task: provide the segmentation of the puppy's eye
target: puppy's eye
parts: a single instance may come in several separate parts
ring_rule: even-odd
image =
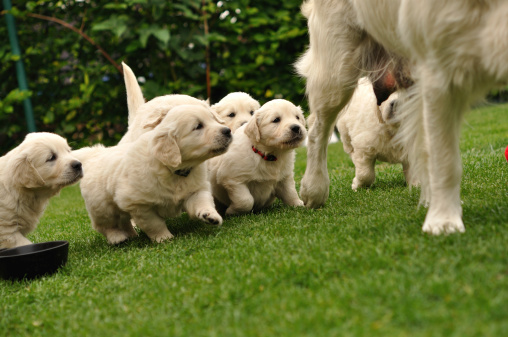
[[[278,117],[276,118],[271,122],[275,123],[279,123],[280,122],[280,118]]]
[[[299,116],[296,116],[296,119],[299,120],[300,120]]]
[[[254,111],[250,111],[250,112],[251,117],[254,113]]]
[[[47,162],[51,162],[56,160],[57,159],[57,155],[53,153],[52,153],[50,158],[47,159]]]
[[[232,118],[236,116],[237,115],[233,112],[229,114],[228,117]]]
[[[203,128],[203,124],[201,123],[199,123],[195,128],[195,130],[199,130]]]

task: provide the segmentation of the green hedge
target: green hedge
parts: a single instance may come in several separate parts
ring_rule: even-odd
[[[206,68],[206,45],[209,49],[211,103],[216,102],[231,91],[246,91],[262,103],[275,97],[288,99],[297,104],[304,103],[304,83],[295,73],[292,65],[308,43],[306,24],[298,9],[302,0],[290,0],[281,2],[240,0],[211,2],[207,1],[192,1],[128,0],[107,2],[90,0],[76,1],[21,1],[14,2],[12,13],[16,18],[17,29],[30,89],[29,93],[18,91],[14,62],[16,58],[11,53],[5,20],[0,25],[0,152],[4,153],[23,140],[27,130],[21,101],[30,94],[38,131],[51,131],[66,137],[74,148],[98,142],[110,145],[115,144],[126,130],[127,114],[125,91],[121,72],[99,51],[98,46],[118,64],[123,61],[130,65],[136,75],[145,79],[142,88],[147,100],[162,94],[181,93],[205,99],[207,95]],[[82,33],[75,32],[54,20],[60,19]],[[89,36],[96,46],[82,36]],[[209,33],[205,35],[205,20]]]

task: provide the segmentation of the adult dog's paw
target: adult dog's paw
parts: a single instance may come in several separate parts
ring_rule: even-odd
[[[305,175],[301,182],[300,195],[306,207],[311,208],[319,208],[323,206],[328,198],[329,194],[329,180],[327,175],[323,179],[307,178],[307,175]]]
[[[430,217],[428,216],[423,225],[422,230],[427,233],[433,235],[451,234],[456,233],[461,233],[465,232],[465,228],[463,222],[461,218],[449,219],[440,219],[436,217]]]

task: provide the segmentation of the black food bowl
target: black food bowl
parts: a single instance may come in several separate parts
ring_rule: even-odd
[[[57,269],[66,264],[68,256],[68,252],[69,242],[65,241],[52,241],[27,245],[0,251],[0,277],[6,279],[12,280],[27,279],[32,279],[42,275],[54,273]]]

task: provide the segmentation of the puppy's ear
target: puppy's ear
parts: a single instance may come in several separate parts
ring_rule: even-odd
[[[13,176],[12,178],[14,183],[26,188],[36,188],[45,186],[45,182],[37,170],[29,159],[27,155],[23,155],[15,159],[13,166]]]
[[[259,128],[258,123],[258,119],[255,115],[254,117],[250,119],[245,128],[245,133],[250,139],[254,139],[257,141],[259,141],[261,137]]]
[[[165,114],[160,113],[160,114],[146,121],[144,126],[142,127],[145,129],[153,129],[158,125],[159,125],[164,118],[165,116]]]
[[[213,116],[216,121],[221,124],[225,124],[225,122],[216,111],[212,110],[211,111]]]
[[[167,167],[176,167],[181,164],[181,154],[178,146],[174,137],[169,134],[170,133],[166,130],[157,133],[152,140],[152,151],[153,155]]]

